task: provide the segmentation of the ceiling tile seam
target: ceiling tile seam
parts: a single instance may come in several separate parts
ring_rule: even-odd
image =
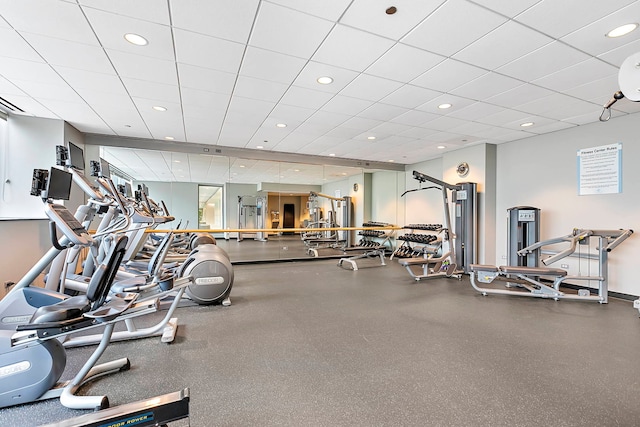
[[[132,104],[137,112],[149,135],[152,135],[151,131],[139,110],[138,106],[134,101],[128,89],[117,70],[106,50],[86,14],[83,8],[83,5],[77,4],[81,12],[98,43],[114,72],[128,96]],[[91,109],[107,126],[110,129],[118,136],[119,132],[112,128],[110,124],[99,114],[84,100]],[[60,77],[68,84],[61,75]],[[79,95],[81,99],[85,100]]]
[[[90,5],[82,4],[80,1],[72,2],[73,3],[77,3],[81,8],[86,9],[91,9],[129,19],[132,19],[148,23],[164,26],[166,27],[168,25],[153,21],[136,16],[136,17],[131,16],[98,7],[94,5]],[[171,16],[170,19],[171,22]]]
[[[233,86],[221,124],[214,145],[219,145],[222,134],[233,98],[233,95],[236,89],[240,75],[240,71],[244,62],[247,51],[249,45],[249,41],[253,33],[260,10],[262,1],[260,1],[254,15],[250,30],[248,31],[247,41],[244,45],[242,54],[242,58],[238,66],[234,81]]]
[[[180,81],[180,75],[178,66],[176,45],[175,34],[173,23],[173,15],[170,1],[166,0],[167,7],[168,11],[172,45],[173,53],[175,60],[174,66],[176,75],[177,85],[178,94],[180,103],[180,112],[182,120],[182,129],[185,141],[186,143],[188,138],[187,133],[186,123],[183,105],[183,101],[182,88]],[[171,135],[165,135],[165,137],[174,137]]]

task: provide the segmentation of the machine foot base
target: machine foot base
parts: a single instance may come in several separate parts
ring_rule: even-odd
[[[167,323],[165,327],[161,338],[161,342],[166,343],[170,343],[174,341],[177,330],[177,318],[171,318]]]

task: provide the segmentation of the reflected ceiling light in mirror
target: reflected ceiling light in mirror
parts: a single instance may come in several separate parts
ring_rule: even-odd
[[[534,125],[534,122],[526,122],[519,125],[522,127],[529,127]]]
[[[176,138],[169,136],[165,136],[164,139],[167,140],[173,140]]]
[[[240,168],[245,168],[245,165],[239,165]]]
[[[610,31],[606,34],[606,37],[613,38],[621,37],[628,34],[633,31],[637,29],[639,24],[637,23],[629,23],[631,24],[626,24],[618,27]]]
[[[437,145],[437,149],[444,149],[447,147],[443,145],[439,145],[438,147]]]
[[[167,108],[162,106],[153,106],[152,108],[153,110],[162,112],[167,111]]]
[[[322,76],[318,78],[317,81],[320,84],[327,85],[332,83],[334,79],[328,76]]]
[[[148,40],[142,36],[139,35],[134,33],[128,33],[124,35],[125,40],[134,45],[139,46],[144,46],[148,44]]]
[[[374,140],[377,138],[374,136],[368,136],[367,139],[370,140]]]
[[[438,105],[438,108],[441,109],[448,109],[452,107],[452,104],[448,103],[445,103]]]
[[[262,149],[265,148],[261,145],[257,145],[256,148],[258,149]]]
[[[390,162],[392,163],[396,161],[392,159],[391,159],[387,161]]]
[[[294,169],[294,172],[300,172],[300,169]]]
[[[337,155],[334,153],[330,153],[329,155],[330,157],[334,157]]]
[[[287,125],[283,123],[280,123],[276,124],[276,127],[280,128],[284,128],[288,126]]]

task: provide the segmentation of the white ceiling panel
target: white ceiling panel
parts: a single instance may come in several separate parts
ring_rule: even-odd
[[[158,101],[164,103],[180,103],[180,91],[178,85],[165,84],[130,78],[121,78],[126,87],[127,92],[133,97],[143,98]]]
[[[129,53],[111,50],[107,50],[109,56],[116,70],[121,77],[127,77],[142,80],[147,80],[152,82],[173,85],[177,85],[176,67],[175,62],[166,60],[142,56]]]
[[[122,91],[124,87],[121,80],[117,75],[114,70],[112,74],[99,73],[59,66],[54,66],[53,68],[71,87],[83,89],[88,89],[97,91],[112,92],[118,92]]]
[[[367,130],[383,123],[383,121],[379,120],[362,117],[352,117],[343,123],[342,126],[343,126],[355,129],[363,130]]]
[[[224,94],[231,94],[237,77],[235,74],[184,64],[177,64],[180,86],[201,90],[209,91]]]
[[[369,33],[342,25],[336,25],[326,39],[315,53],[312,58],[315,61],[357,71],[363,71],[377,60],[395,43],[391,40]]]
[[[356,115],[372,105],[374,102],[346,96],[338,95],[329,100],[326,104],[322,106],[322,110],[325,111],[351,115]]]
[[[640,2],[636,1],[630,5],[619,10],[607,16],[581,28],[563,37],[562,41],[578,48],[592,55],[597,56],[622,46],[628,43],[634,39],[639,41],[640,35],[637,31],[625,37],[614,38],[606,37],[605,34],[617,27],[632,22],[637,22],[640,15]]]
[[[85,104],[80,96],[69,86],[63,82],[56,84],[42,83],[31,80],[21,81],[23,80],[13,79],[14,84],[31,97],[42,100],[55,100],[73,103]]]
[[[139,19],[166,25],[170,25],[168,2],[165,0],[136,0],[132,2],[129,0],[110,0],[106,2],[102,0],[79,0],[79,3],[86,7],[85,10],[93,8]]]
[[[590,81],[597,80],[610,76],[618,74],[618,69],[595,58],[593,58],[578,64],[564,69],[545,77],[533,81],[533,83],[550,89],[562,92],[584,84]]]
[[[345,69],[322,63],[309,61],[294,82],[294,85],[323,92],[338,93],[360,74],[354,71]],[[324,85],[317,82],[317,78],[327,76],[333,79],[333,83]]]
[[[261,6],[249,41],[250,45],[298,57],[307,58],[315,52],[333,26],[332,22],[309,15],[278,5],[264,2]]]
[[[483,6],[496,12],[512,18],[526,10],[537,3],[542,0],[512,0],[508,1],[500,0],[471,0],[472,2]]]
[[[372,33],[376,33],[394,40],[398,40],[416,26],[424,17],[429,15],[440,6],[443,2],[442,0],[424,0],[420,1],[404,0],[397,0],[392,4],[398,11],[394,14],[387,14],[386,11],[391,5],[387,0],[354,0],[340,20],[340,23]]]
[[[485,100],[488,103],[507,108],[511,108],[520,105],[524,102],[531,101],[551,95],[553,91],[531,84],[523,84],[508,91],[500,93],[490,97]]]
[[[30,97],[25,95],[13,94],[4,98],[9,101],[15,105],[29,114],[34,115],[38,117],[59,119],[62,118],[55,113],[50,110],[41,103]]]
[[[371,101],[378,101],[401,87],[401,83],[365,74],[361,74],[356,78],[340,92],[343,95]]]
[[[442,116],[429,122],[424,125],[424,126],[431,129],[442,131],[448,131],[453,128],[461,126],[468,123],[464,120],[449,116]]]
[[[552,39],[520,24],[513,21],[509,21],[499,27],[454,55],[454,58],[469,63],[488,69],[495,69],[512,61],[522,56],[524,52],[530,52],[552,42]]]
[[[404,85],[385,97],[381,99],[381,102],[387,104],[411,109],[423,104],[435,98],[439,97],[442,93],[411,85]]]
[[[208,110],[225,111],[229,103],[231,98],[229,94],[222,94],[185,87],[181,89],[180,94],[182,98],[185,115],[191,107],[196,108],[200,108]]]
[[[16,30],[33,33],[55,38],[98,46],[98,41],[80,8],[76,4],[58,1],[44,0],[15,1],[10,0],[1,0],[0,5],[0,14]]]
[[[476,102],[468,106],[451,112],[448,116],[470,121],[474,122],[480,118],[500,112],[504,110],[504,108],[485,102]]]
[[[170,7],[172,18],[172,25],[177,28],[184,29],[236,42],[247,43],[260,0],[236,0],[232,2],[213,2],[209,0],[170,0]]]
[[[560,2],[552,0],[545,0],[538,3],[520,15],[516,17],[516,20],[547,34],[555,38],[560,38],[587,25],[596,20],[602,17],[610,14],[623,7],[634,2],[634,0],[609,0],[605,2],[590,2],[586,6],[584,0],[564,0]]]
[[[17,32],[10,28],[0,28],[0,40],[3,40],[0,44],[0,57],[7,57],[24,60],[38,62],[44,62],[41,56],[32,48],[30,44],[25,41],[24,36],[29,36],[29,34],[23,34],[23,36],[19,35]]]
[[[384,121],[388,121],[402,114],[406,113],[410,109],[389,105],[387,104],[377,103],[368,108],[360,113],[358,116],[369,119]]]
[[[611,97],[618,89],[618,75],[612,75],[602,79],[591,81],[587,83],[568,90],[564,93],[574,97],[604,104],[608,100],[607,97]],[[618,106],[617,103],[614,108]]]
[[[560,42],[555,41],[513,61],[504,66],[497,68],[497,72],[526,81],[531,81],[553,73],[567,67],[569,67],[589,59],[588,55],[578,50]]]
[[[288,85],[280,83],[272,82],[240,75],[237,80],[234,90],[234,96],[253,98],[263,101],[270,101],[275,103],[280,100],[288,88]]]
[[[242,61],[241,75],[257,78],[264,80],[288,84],[294,81],[302,69],[306,64],[306,60],[299,58],[249,46]]]
[[[270,112],[270,118],[275,123],[286,123],[291,127],[295,123],[302,123],[312,115],[315,113],[316,109],[298,107],[280,103]]]
[[[320,2],[301,2],[298,0],[267,0],[271,3],[273,3],[288,7],[312,15],[327,19],[327,20],[334,21],[340,17],[353,0],[324,0]]]
[[[412,126],[419,126],[427,122],[435,119],[441,116],[439,115],[417,110],[410,110],[402,114],[391,119],[391,122],[409,125]]]
[[[525,112],[559,120],[563,120],[575,113],[576,115],[593,111],[595,116],[600,114],[601,106],[558,93],[555,93],[550,96],[520,105],[515,108]]]
[[[188,141],[205,144],[216,144],[218,136],[221,130],[222,120],[217,120],[209,118],[189,116],[185,116],[184,120],[185,124],[186,134]]]
[[[142,55],[165,60],[175,60],[171,28],[167,26],[94,9],[88,8],[84,10],[103,48],[122,51],[137,55]],[[123,36],[128,33],[135,33],[148,40],[148,45],[140,46],[129,43]]]
[[[611,50],[604,54],[597,56],[601,59],[617,67],[620,67],[626,58],[640,51],[640,40],[635,40],[616,49]]]
[[[412,79],[411,84],[431,89],[438,90],[442,92],[448,92],[487,73],[487,71],[483,69],[452,59],[447,59],[413,80]]]
[[[439,132],[437,130],[429,129],[422,127],[415,126],[405,131],[400,133],[401,136],[404,136],[409,138],[422,139],[428,138],[429,136]]]
[[[333,94],[296,86],[291,86],[287,91],[281,100],[281,104],[307,108],[317,109],[321,107],[333,97]]]
[[[200,34],[176,28],[173,33],[175,40],[176,60],[180,63],[222,71],[230,73],[237,73],[240,66],[245,48],[244,44],[230,41],[210,36]]]
[[[8,80],[0,76],[0,94],[5,98],[12,95],[25,96],[27,95],[14,84]]]
[[[3,58],[0,62],[0,75],[9,80],[18,79],[22,81],[33,81],[42,83],[57,84],[63,84],[64,82],[60,77],[48,64],[37,62],[27,61],[11,58]]]
[[[227,110],[227,115],[225,121],[232,122],[240,124],[244,123],[245,127],[251,127],[253,124],[259,126],[269,114],[275,106],[275,103],[256,99],[238,97],[234,97],[231,102]]]
[[[445,115],[468,106],[476,102],[474,100],[450,94],[443,94],[415,108],[418,110],[440,115]],[[447,103],[452,105],[452,107],[448,109],[439,109],[438,106]]]
[[[485,100],[497,93],[502,93],[520,86],[522,82],[518,80],[495,73],[491,72],[484,75],[471,82],[451,91],[450,93],[463,97],[480,101]]]
[[[368,74],[402,82],[406,81],[410,81],[441,62],[447,58],[420,49],[399,43],[392,47],[385,53],[374,63],[364,71]],[[404,65],[398,68],[398,64]]]
[[[50,65],[61,66],[82,70],[104,73],[113,73],[115,72],[107,56],[101,47],[62,40],[56,40],[46,36],[31,34],[25,34],[26,39]]]
[[[484,8],[463,0],[450,0],[429,16],[405,37],[401,41],[407,44],[446,56],[451,56],[457,52],[505,22],[506,18]]]

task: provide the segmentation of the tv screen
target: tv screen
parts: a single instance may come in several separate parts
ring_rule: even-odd
[[[84,170],[84,156],[83,151],[81,148],[70,142],[69,143],[69,155],[72,167],[78,170]]]
[[[100,172],[102,177],[109,178],[111,177],[110,170],[110,164],[105,160],[101,158],[100,159]]]
[[[69,200],[70,196],[72,179],[72,174],[60,169],[55,168],[51,168],[49,175],[47,187],[47,197],[56,200]]]

